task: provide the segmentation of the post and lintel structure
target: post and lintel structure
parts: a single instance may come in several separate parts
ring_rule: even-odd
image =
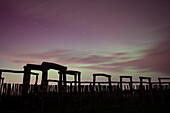
[[[149,87],[150,91],[152,88],[151,77],[139,77],[140,81],[140,87],[142,90],[143,84],[143,80],[148,80]]]
[[[81,88],[80,90],[81,84],[81,72],[78,71],[68,70],[66,71],[66,75],[73,75],[74,77],[74,92],[77,92],[77,87],[76,89],[77,85],[77,81],[78,83],[78,89],[80,92]],[[78,81],[77,79],[78,77]],[[60,75],[60,72],[59,73]],[[72,83],[72,82],[71,81],[71,83]]]
[[[100,73],[95,73],[97,74],[93,74],[93,91],[95,86],[96,80],[96,76],[101,76],[109,78],[108,79],[109,89],[110,93],[112,91],[111,82],[111,75]]]
[[[158,78],[159,84],[159,88],[162,89],[162,80],[170,80],[170,78],[161,78],[163,77],[159,78],[161,77]],[[170,88],[170,84],[169,82],[169,86]]]
[[[121,92],[123,89],[123,85],[122,87],[123,80],[122,82],[123,78],[129,78],[130,80],[129,84],[130,88],[130,92],[131,91],[133,90],[132,86],[133,84],[132,80],[132,76],[120,76],[120,88]]]
[[[31,64],[27,64],[25,67],[24,65],[24,71],[23,86],[23,107],[21,111],[21,113],[23,113],[27,112],[28,108],[28,90],[30,83],[30,76],[31,70],[37,70],[42,72],[42,78],[41,85],[41,89],[40,89],[42,93],[41,98],[44,99],[47,94],[48,78],[48,71],[49,69],[53,69],[58,70],[64,73],[65,73],[65,72],[67,68],[67,67],[56,64],[54,63],[44,62],[40,65]],[[44,106],[40,106],[42,107],[41,112],[41,113],[45,113],[46,111],[43,103],[42,105]],[[60,75],[60,80],[62,77],[62,75]],[[62,83],[62,81],[59,82]],[[61,83],[60,85],[62,85]]]

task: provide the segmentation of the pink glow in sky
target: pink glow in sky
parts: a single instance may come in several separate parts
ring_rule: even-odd
[[[41,64],[44,61],[48,61],[67,66],[70,69],[78,70],[82,72],[82,80],[91,80],[91,74],[101,72],[112,75],[112,79],[118,79],[118,76],[123,75],[132,75],[133,77],[144,76],[150,76],[154,78],[161,76],[168,76],[170,73],[170,52],[169,54],[170,46],[170,0],[144,0],[140,1],[136,0],[78,0],[29,0],[25,1],[21,0],[0,0],[0,7],[0,69],[12,69],[23,70],[23,66],[29,63]],[[18,78],[12,78],[8,76],[7,81],[12,81]]]

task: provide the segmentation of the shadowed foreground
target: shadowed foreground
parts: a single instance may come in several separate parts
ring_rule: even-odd
[[[158,82],[152,82],[150,77],[139,77],[139,81],[133,81],[131,76],[120,76],[120,81],[111,81],[111,75],[101,73],[93,74],[93,82],[85,81],[81,81],[81,72],[71,70],[67,70],[67,67],[53,63],[44,62],[40,65],[28,64],[24,67],[24,71],[4,70],[0,70],[0,113],[148,113],[152,112],[157,113],[169,113],[170,97],[170,82],[166,81],[170,79],[170,78],[158,78]],[[4,77],[2,77],[2,72],[19,73],[24,73],[23,84],[16,84],[4,83]],[[48,70],[53,69],[58,71],[59,76],[59,80],[48,80]],[[31,73],[31,70],[37,70],[42,72],[42,77],[41,84],[37,84],[38,78],[38,73]],[[99,75],[108,79],[108,81],[104,82],[96,82],[96,79]],[[36,75],[35,84],[30,84],[30,79],[31,75]],[[72,75],[75,81],[67,81],[66,76]],[[49,81],[54,83],[57,85],[49,85]],[[127,81],[123,81],[124,78]]]

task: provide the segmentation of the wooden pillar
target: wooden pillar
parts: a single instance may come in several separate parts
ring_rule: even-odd
[[[62,71],[63,75],[63,83],[65,89],[66,87],[66,70],[62,70],[63,72]]]
[[[31,70],[28,66],[24,66],[24,74],[23,81],[22,96],[22,102],[21,109],[21,113],[28,113],[28,109],[29,111],[28,106],[28,91],[30,83],[30,76]]]
[[[93,75],[93,92],[95,87],[96,76],[94,75]]]
[[[2,82],[1,81],[3,80],[2,77],[2,71],[0,70],[0,95],[1,97],[1,92]]]
[[[2,89],[4,84],[4,78],[1,78],[2,82],[1,81],[0,93],[1,94],[2,93]]]
[[[72,82],[70,82],[70,93],[72,97]]]
[[[111,79],[111,77],[108,77],[109,87],[110,94],[112,92]]]
[[[132,77],[130,77],[130,88],[131,94],[133,90],[133,86]]]
[[[63,107],[62,94],[62,71],[60,69],[59,76],[58,89],[58,106],[59,110],[58,108],[59,112],[60,113],[62,113],[62,108],[63,110],[62,105]]]
[[[38,75],[37,73],[36,78],[35,85],[37,85],[38,81]]]
[[[78,102],[79,100],[78,105],[79,103],[78,107],[79,105],[78,112],[81,113],[82,113],[82,101],[81,88],[81,73],[79,73],[81,72],[77,73],[78,79],[78,94],[79,92],[78,97]]]
[[[62,73],[60,69],[59,76],[59,85],[58,83],[59,89],[62,85]]]
[[[162,87],[161,80],[162,79],[158,78],[159,84],[159,89],[163,88]]]
[[[122,92],[122,77],[120,75],[120,89]]]
[[[123,108],[123,98],[122,89],[123,91],[122,82],[122,77],[120,75],[120,98],[121,104],[121,108]]]
[[[1,69],[0,72],[0,85],[1,85],[2,73]]]
[[[66,111],[66,104],[65,106],[66,102],[66,99],[65,101],[66,97],[65,98],[66,94],[66,69],[61,69],[59,73],[60,74],[59,77],[59,95],[58,100],[59,104],[58,102],[59,108],[59,113],[65,113]],[[63,86],[62,87],[62,83],[63,81]],[[63,80],[62,79],[63,76]]]
[[[142,92],[143,88],[143,83],[142,78],[139,77],[140,81],[140,89]]]
[[[152,87],[151,78],[148,78],[149,84],[149,89],[152,90]]]
[[[96,79],[96,77],[97,76],[93,75],[93,84],[92,93],[91,91],[92,97],[91,95],[92,99],[92,112],[95,112],[95,96],[94,98],[95,94],[94,91]]]
[[[74,91],[76,94],[77,90],[77,74],[75,74],[74,77],[74,84],[75,82],[74,87]]]
[[[78,89],[80,93],[81,91],[81,73],[78,73]]]
[[[46,113],[47,111],[47,94],[48,80],[47,82],[48,74],[48,69],[44,67],[44,69],[42,71],[42,78],[41,85],[41,89],[40,94],[41,92],[40,97],[41,95],[40,101],[40,105],[41,103],[40,108],[40,113]]]

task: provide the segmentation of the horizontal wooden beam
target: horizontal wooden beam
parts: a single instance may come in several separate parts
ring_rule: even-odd
[[[24,73],[24,71],[19,71],[13,70],[1,69],[0,70],[1,72],[5,72],[14,73]],[[40,75],[37,73],[31,72],[32,75]]]

